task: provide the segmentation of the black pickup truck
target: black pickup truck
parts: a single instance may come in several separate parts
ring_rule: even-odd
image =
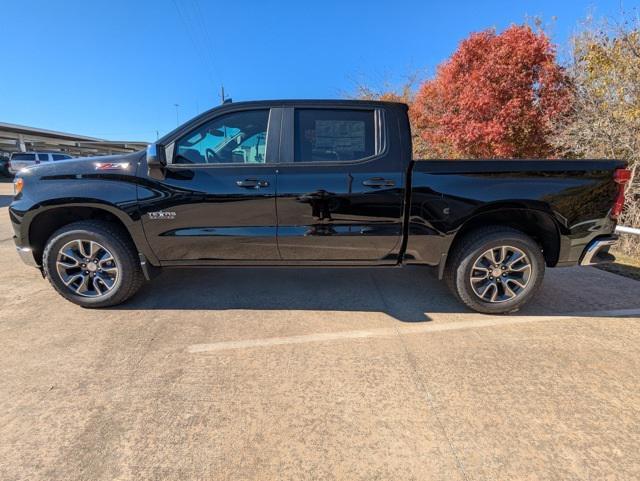
[[[189,121],[150,146],[146,152],[52,163],[24,170],[15,179],[16,196],[9,209],[18,252],[27,263],[38,267],[62,296],[84,307],[104,307],[124,302],[162,268],[190,266],[395,266],[412,264],[434,266],[456,296],[471,309],[487,313],[514,312],[539,289],[546,267],[581,265],[610,261],[616,220],[623,207],[624,185],[630,175],[623,162],[612,160],[414,160],[406,105],[388,102],[287,100],[224,104]]]

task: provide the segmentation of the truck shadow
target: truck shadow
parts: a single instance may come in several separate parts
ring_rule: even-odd
[[[342,312],[384,313],[402,322],[425,322],[431,320],[428,313],[468,313],[472,312],[455,299],[443,282],[439,281],[433,269],[416,267],[400,268],[229,268],[168,270],[145,286],[134,298],[116,309],[137,310],[247,310],[317,311],[337,315]],[[625,278],[593,268],[566,268],[549,270],[538,296],[515,315],[557,316],[572,313],[598,312],[607,310],[640,308],[640,282]]]
[[[431,269],[363,268],[268,268],[253,268],[174,269],[168,270],[148,284],[130,301],[123,305],[123,309],[182,309],[229,310],[233,309],[254,310],[293,310],[338,312],[383,312],[403,322],[424,322],[430,319],[425,313],[436,308],[445,312],[458,312],[465,309],[452,299],[444,285],[438,281]]]

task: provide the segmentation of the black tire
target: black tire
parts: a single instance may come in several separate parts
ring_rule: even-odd
[[[447,261],[444,277],[445,281],[450,289],[460,301],[470,308],[481,313],[494,314],[512,313],[518,310],[536,294],[543,280],[545,269],[545,262],[540,246],[530,237],[522,232],[512,228],[500,226],[491,226],[477,229],[465,234],[455,246]],[[498,249],[503,246],[510,246],[524,253],[531,267],[524,288],[517,287],[518,291],[514,298],[506,300],[486,300],[474,291],[471,278],[480,272],[474,269],[474,264],[488,251],[494,248]],[[502,293],[506,293],[500,277],[496,277],[493,283],[501,285]],[[490,280],[476,281],[488,284]],[[487,276],[493,273],[488,269]],[[487,296],[493,293],[493,288]],[[500,292],[496,286],[496,293]],[[502,297],[508,298],[506,294]]]
[[[78,305],[88,308],[95,308],[113,306],[124,302],[136,293],[144,281],[137,252],[126,232],[121,227],[108,222],[97,220],[87,220],[72,223],[64,226],[57,230],[49,239],[46,244],[43,255],[43,267],[45,276],[60,295]],[[73,241],[79,239],[96,242],[108,250],[113,258],[118,270],[118,274],[109,291],[94,297],[88,297],[78,294],[70,287],[65,284],[57,268],[57,262],[60,251],[64,246]]]

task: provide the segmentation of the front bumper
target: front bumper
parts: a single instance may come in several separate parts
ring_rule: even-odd
[[[24,247],[16,246],[16,249],[21,259],[27,266],[39,268],[40,267],[36,261],[33,253],[32,249],[28,247]]]
[[[580,259],[579,265],[586,266],[614,262],[616,257],[609,253],[609,248],[618,241],[618,237],[612,234],[611,236],[599,237],[590,242],[585,249]]]

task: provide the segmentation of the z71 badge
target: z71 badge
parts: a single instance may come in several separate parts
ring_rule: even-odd
[[[94,164],[96,170],[128,170],[129,166],[129,162],[114,162],[116,163],[108,162],[106,163],[98,162]]]
[[[176,218],[176,213],[171,211],[156,211],[154,212],[150,212],[148,213],[148,217],[153,220],[172,219]]]

